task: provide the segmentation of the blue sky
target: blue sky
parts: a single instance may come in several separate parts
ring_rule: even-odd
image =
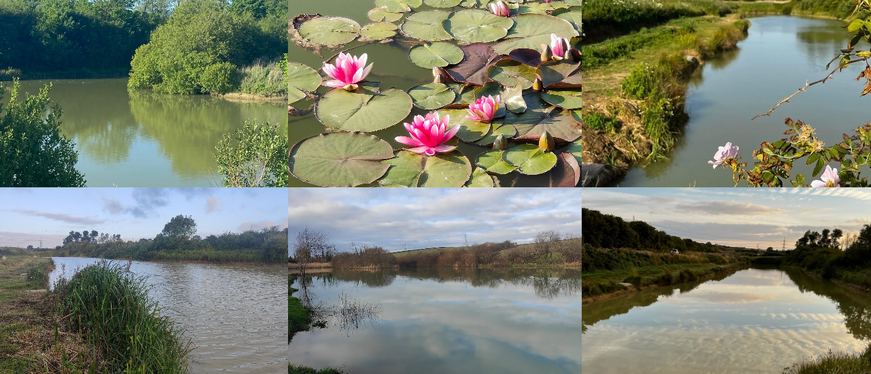
[[[119,235],[125,240],[137,240],[141,238],[153,238],[172,217],[180,214],[192,216],[197,224],[198,234],[202,236],[227,232],[239,232],[251,229],[259,229],[275,225],[283,228],[287,226],[287,190],[281,189],[188,188],[5,188],[0,191],[0,246],[38,246],[41,237],[44,247],[59,246],[70,231],[94,230]]]
[[[437,189],[429,188],[407,189],[394,188],[378,189],[295,189],[289,190],[289,246],[293,246],[294,234],[307,226],[325,232],[340,251],[349,251],[351,241],[358,245],[378,245],[390,251],[433,247],[463,245],[466,234],[469,244],[491,241],[498,242],[509,240],[521,243],[531,242],[539,231],[554,230],[564,234],[580,235],[581,189],[508,188],[504,189]]]
[[[827,228],[840,228],[846,233],[857,232],[871,220],[871,192],[864,189],[835,188],[827,189],[797,188],[779,188],[763,189],[741,188],[597,188],[584,190],[584,207],[621,217],[625,220],[642,220],[670,234],[699,241],[741,246],[752,248],[782,248],[784,239],[788,250],[807,230],[818,231]]]

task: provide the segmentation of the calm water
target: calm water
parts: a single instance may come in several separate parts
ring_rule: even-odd
[[[871,337],[871,297],[797,272],[771,269],[750,269],[737,272],[723,279],[674,287],[662,287],[583,306],[583,366],[585,374],[630,373],[780,373],[783,369],[805,358],[822,354],[828,351],[862,351]]]
[[[164,187],[209,186],[222,185],[214,155],[215,147],[223,136],[241,128],[246,120],[268,121],[283,126],[286,122],[283,103],[245,103],[233,102],[204,95],[187,96],[154,94],[149,91],[127,92],[127,79],[94,79],[90,80],[38,80],[21,82],[22,91],[34,94],[47,83],[53,84],[50,94],[51,100],[61,105],[63,110],[61,132],[76,143],[79,159],[76,168],[84,175],[89,187],[134,186],[139,187],[160,186]]]
[[[233,373],[272,374],[282,372],[286,366],[287,309],[285,295],[287,288],[284,267],[279,267],[151,262],[132,262],[131,271],[140,276],[147,276],[149,284],[154,287],[150,293],[168,316],[185,327],[196,347],[192,354],[192,372],[197,373],[229,372]],[[55,258],[56,269],[50,275],[52,284],[59,278],[64,264],[66,277],[70,277],[75,269],[100,261],[92,258]]]
[[[335,304],[343,292],[347,297],[366,302],[377,302],[383,308],[380,317],[362,324],[359,329],[343,329],[332,322],[327,328],[298,333],[289,345],[288,359],[292,363],[318,368],[343,366],[356,374],[377,373],[381,374],[400,373],[501,373],[578,374],[581,370],[580,270],[547,274],[499,273],[488,271],[457,272],[452,269],[378,272],[335,271],[330,274],[315,276],[310,287],[317,300],[327,305]]]
[[[620,186],[733,186],[730,173],[720,169],[714,170],[706,163],[722,145],[729,141],[738,145],[744,161],[751,161],[752,152],[764,141],[775,141],[783,138],[784,119],[788,117],[809,123],[817,129],[817,133],[828,146],[839,142],[843,133],[852,134],[855,128],[868,122],[869,97],[860,98],[863,83],[854,80],[861,68],[857,65],[835,75],[835,79],[811,88],[780,107],[769,117],[761,117],[751,121],[752,116],[765,112],[809,81],[815,81],[826,76],[825,66],[849,40],[842,21],[809,19],[783,16],[752,18],[748,38],[739,44],[739,49],[707,63],[687,96],[687,110],[690,116],[683,140],[671,155],[672,160],[660,162],[648,168],[631,170]],[[794,170],[809,176],[812,169],[802,165]]]

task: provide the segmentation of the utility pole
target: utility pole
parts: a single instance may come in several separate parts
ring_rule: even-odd
[[[467,234],[464,234],[464,246],[467,247],[468,247]]]
[[[783,245],[782,250],[785,251],[785,236],[783,240]]]

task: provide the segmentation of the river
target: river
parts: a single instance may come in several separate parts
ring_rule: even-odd
[[[711,281],[650,289],[583,306],[583,366],[585,374],[632,373],[769,373],[778,373],[802,359],[832,351],[863,351],[871,337],[871,297],[794,270],[762,269],[745,269]]]
[[[327,306],[337,304],[341,296],[363,303],[376,304],[382,309],[380,315],[364,322],[357,328],[344,328],[340,324],[329,322],[327,328],[298,333],[289,344],[288,358],[290,363],[317,368],[343,367],[356,374],[428,373],[503,373],[576,374],[581,372],[580,329],[580,271],[533,272],[472,270],[466,272],[440,268],[376,272],[335,270],[331,273],[315,275],[309,288],[317,302]]]
[[[287,307],[285,297],[287,288],[284,267],[248,265],[229,265],[134,261],[129,269],[137,275],[147,277],[147,282],[152,288],[149,293],[159,304],[163,312],[186,329],[188,336],[193,339],[195,347],[192,353],[192,373],[212,373],[217,372],[263,374],[272,374],[284,371],[286,366]],[[63,274],[68,278],[79,268],[100,260],[92,258],[54,258],[56,269],[50,275],[51,285]]]
[[[79,157],[76,167],[85,177],[88,187],[199,187],[222,186],[214,155],[216,146],[223,136],[241,128],[246,120],[268,121],[286,130],[285,105],[281,102],[234,102],[205,95],[165,95],[144,91],[127,92],[127,78],[116,79],[37,80],[21,81],[21,91],[36,94],[46,84],[53,83],[49,99],[62,107],[61,133],[75,142]],[[10,99],[7,91],[4,102]]]
[[[850,41],[842,21],[813,19],[784,16],[752,18],[748,37],[738,45],[738,50],[726,53],[708,62],[691,84],[687,97],[687,108],[690,118],[681,141],[666,159],[644,168],[633,168],[619,186],[664,186],[668,187],[707,186],[732,186],[731,174],[721,169],[714,170],[707,164],[719,147],[729,142],[739,146],[743,161],[752,163],[752,152],[763,142],[783,139],[784,119],[788,117],[808,123],[815,127],[820,138],[829,146],[841,141],[843,132],[852,135],[855,128],[871,121],[867,109],[871,99],[859,97],[865,83],[854,81],[862,67],[855,64],[824,84],[813,86],[776,110],[771,117],[761,117],[751,121],[752,116],[764,113],[809,81],[820,80],[828,74],[824,66]],[[803,172],[809,182],[811,169],[800,162],[793,172]],[[858,47],[867,50],[867,43]]]

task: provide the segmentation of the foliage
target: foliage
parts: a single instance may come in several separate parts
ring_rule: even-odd
[[[222,180],[225,187],[287,187],[288,175],[287,159],[288,149],[287,136],[280,134],[279,126],[246,121],[243,128],[238,130],[233,134],[226,134],[216,148],[216,155],[219,171],[222,175]]]
[[[300,264],[304,271],[306,265],[310,262],[331,262],[336,254],[336,246],[330,243],[326,233],[322,231],[306,227],[296,234],[293,250],[293,256],[289,258],[289,262]]]
[[[118,264],[104,261],[81,270],[66,283],[57,284],[55,292],[61,294],[63,312],[71,329],[86,335],[89,343],[95,345],[109,364],[112,373],[189,373],[188,355],[192,348],[192,342],[182,336],[184,332],[166,316],[161,315],[159,305],[148,296],[148,287],[143,278],[136,277]]]
[[[568,237],[562,240],[557,239],[554,232],[540,233],[542,237],[540,243],[519,245],[510,241],[498,243],[487,242],[459,248],[442,248],[410,251],[394,253],[398,265],[403,268],[414,268],[447,267],[462,269],[489,267],[503,267],[533,265],[554,265],[575,264],[581,262],[581,255],[580,240]]]
[[[193,218],[190,216],[177,215],[170,220],[165,226],[161,233],[163,235],[170,238],[174,238],[179,237],[188,240],[195,235],[197,226]]]
[[[60,105],[48,106],[50,101],[48,96],[51,85],[44,87],[36,97],[28,95],[21,101],[18,96],[20,88],[19,82],[15,80],[12,87],[10,100],[4,111],[0,103],[0,149],[4,150],[0,156],[0,186],[9,187],[84,187],[85,177],[74,168],[79,156],[73,142],[60,134],[60,119],[62,112]],[[5,92],[5,87],[0,86],[0,98]]]
[[[361,248],[355,247],[353,253],[345,252],[337,254],[332,259],[333,266],[337,268],[357,268],[380,269],[384,269],[392,267],[396,264],[396,259],[391,253],[380,247],[365,245]]]
[[[783,374],[819,374],[842,373],[865,373],[871,371],[871,345],[869,345],[863,353],[848,353],[828,351],[827,353],[815,358],[807,359],[799,363],[794,364],[790,367],[784,368]]]
[[[288,366],[288,374],[342,374],[343,372],[337,369],[331,368],[327,368],[319,370],[307,367],[299,366],[294,365],[289,363]]]
[[[286,95],[288,87],[287,76],[287,54],[285,54],[282,60],[277,63],[264,63],[257,61],[252,65],[243,67],[240,71],[241,77],[239,92],[269,97]]]
[[[584,235],[585,245],[597,248],[624,248],[641,250],[666,251],[677,249],[681,252],[687,251],[696,252],[720,252],[718,248],[710,243],[701,243],[688,239],[684,239],[665,233],[642,221],[627,222],[619,217],[602,213],[598,211],[582,208],[582,231]],[[593,266],[585,256],[584,267]]]
[[[583,5],[583,18],[589,38],[599,39],[610,33],[625,33],[645,27],[649,27],[664,23],[674,18],[701,16],[707,14],[722,16],[731,12],[730,7],[721,1],[713,0],[670,1],[666,0],[639,1],[623,0],[586,0]]]
[[[595,112],[584,114],[584,119],[585,125],[595,130],[603,131],[612,132],[616,131],[619,127],[619,122],[614,115],[609,116],[601,113]]]

